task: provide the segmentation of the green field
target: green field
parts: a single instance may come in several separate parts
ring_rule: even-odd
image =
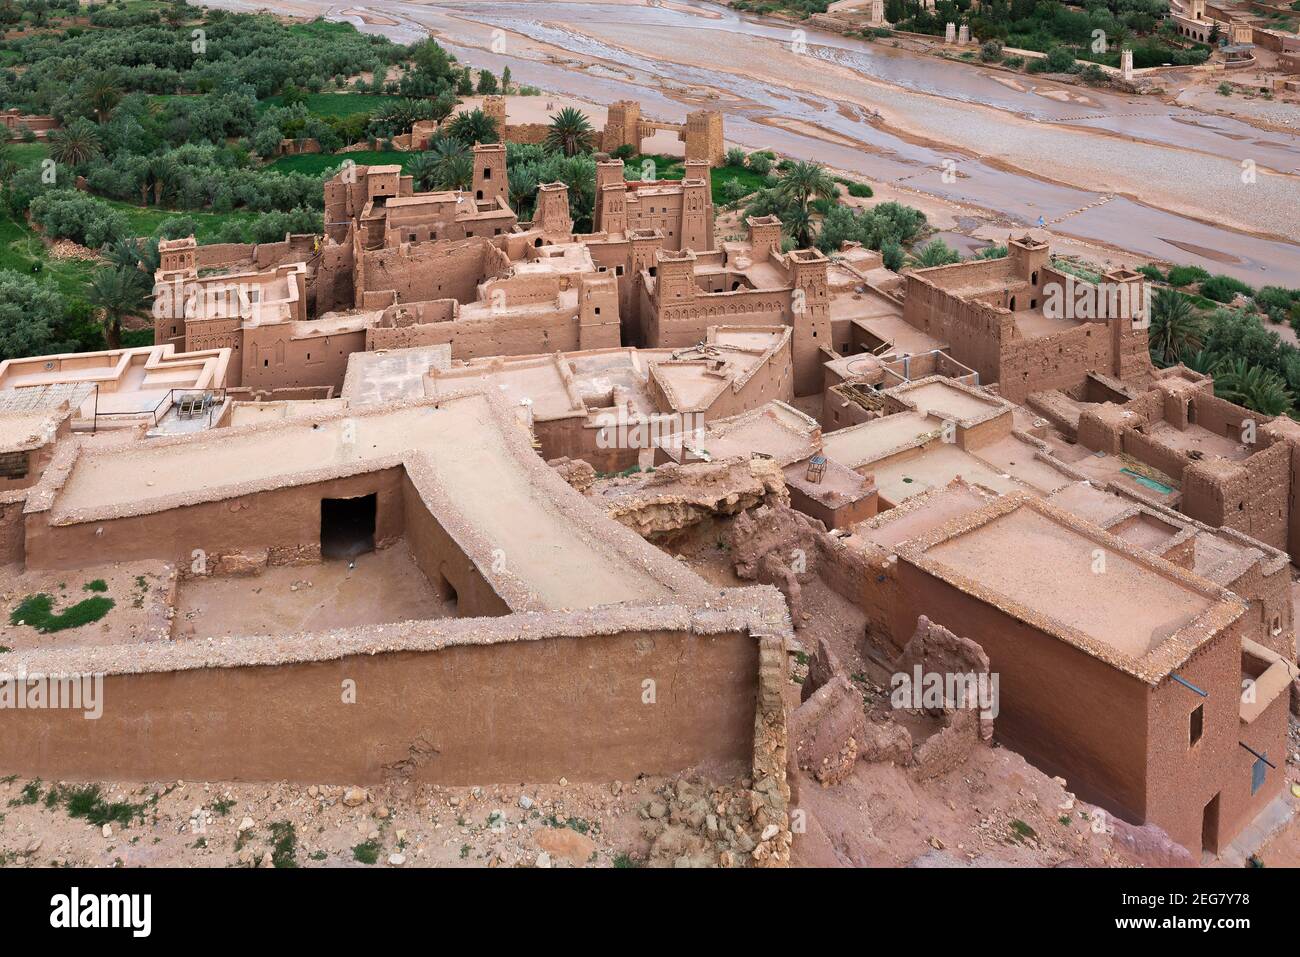
[[[16,271],[54,284],[64,296],[80,297],[94,265],[87,260],[58,260],[50,259],[40,238],[24,225],[16,222],[6,216],[0,215],[0,268]]]
[[[144,207],[121,201],[100,198],[102,201],[125,214],[128,220],[132,236],[152,236],[165,220],[175,217],[186,217],[194,220],[197,225],[196,240],[201,244],[216,241],[221,226],[231,221],[250,223],[258,218],[258,212],[234,212],[222,214],[199,211],[172,210],[153,207]]]
[[[309,175],[318,175],[326,170],[338,167],[346,160],[351,160],[358,165],[400,165],[404,168],[417,153],[402,151],[363,151],[359,152],[332,154],[305,154],[280,158],[266,168],[273,171],[284,173],[299,173]]]
[[[378,94],[351,92],[304,93],[304,104],[310,113],[323,117],[335,117],[344,118],[356,115],[367,115],[377,110],[386,103],[402,99],[401,97]],[[258,102],[257,108],[260,113],[272,107],[283,106],[282,96],[273,96]]]
[[[734,180],[739,181],[753,192],[766,185],[765,177],[746,168],[728,167],[719,167],[711,170],[711,191],[714,204],[719,206],[727,203],[723,191],[726,184]],[[646,154],[634,157],[626,161],[625,168],[638,171],[647,159],[655,164],[655,178],[662,180],[679,180],[684,177],[685,169],[683,158],[663,155]]]

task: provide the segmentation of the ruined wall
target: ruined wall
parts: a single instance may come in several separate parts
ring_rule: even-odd
[[[485,279],[503,274],[509,267],[509,261],[499,249],[481,237],[458,242],[423,243],[363,252],[364,263],[356,287],[357,297],[372,291],[394,290],[398,302],[413,302],[451,298],[463,303],[475,302],[477,295],[477,286]]]
[[[1087,323],[1065,331],[1034,339],[1017,339],[1003,343],[999,384],[999,393],[1012,402],[1023,403],[1030,393],[1050,389],[1068,390],[1082,383],[1090,371],[1110,372],[1112,365],[1112,347],[1110,331],[1105,323]]]
[[[491,314],[485,319],[464,319],[408,325],[371,327],[366,333],[366,349],[373,350],[449,344],[452,349],[452,358],[457,360],[497,356],[534,355],[559,351],[575,351],[581,348],[581,325],[574,311],[558,308],[554,311]]]
[[[0,765],[15,773],[58,779],[334,781],[369,783],[395,778],[449,785],[551,780],[590,781],[629,780],[640,774],[671,774],[690,766],[747,775],[753,763],[759,663],[758,641],[738,632],[701,636],[675,630],[529,639],[497,633],[485,644],[473,643],[472,631],[457,630],[469,638],[439,650],[396,651],[265,666],[197,667],[187,670],[111,675],[105,679],[103,717],[92,722],[73,711],[0,711]],[[642,681],[656,679],[659,690],[655,706],[642,704]],[[345,679],[357,683],[356,703],[342,704],[340,690]]]
[[[1288,542],[1292,450],[1286,442],[1277,442],[1241,462],[1206,461],[1190,463],[1183,474],[1181,509],[1189,516],[1214,527],[1224,526],[1237,530],[1276,548],[1286,549]]]
[[[7,565],[21,563],[25,560],[25,525],[23,511],[25,504],[25,495],[21,492],[6,494],[0,504],[0,565]]]

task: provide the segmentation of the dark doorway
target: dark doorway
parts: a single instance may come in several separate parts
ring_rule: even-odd
[[[1204,808],[1202,830],[1202,846],[1203,852],[1217,855],[1219,850],[1219,813],[1220,797],[1217,793]]]
[[[323,559],[350,559],[364,552],[373,551],[376,522],[377,496],[371,494],[352,498],[321,499],[321,553]]]

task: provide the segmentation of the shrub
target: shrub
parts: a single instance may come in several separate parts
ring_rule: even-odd
[[[66,189],[47,192],[33,199],[29,207],[33,221],[40,225],[51,238],[67,238],[94,250],[129,235],[129,224],[126,216],[103,201],[75,190]]]
[[[1234,278],[1222,275],[1216,275],[1201,283],[1200,290],[1202,295],[1217,302],[1230,303],[1238,294],[1249,296],[1254,294],[1252,287]]]
[[[725,158],[725,162],[726,166],[736,168],[744,167],[746,159],[746,153],[742,148],[736,147],[732,147],[726,151]]]
[[[858,198],[869,198],[875,194],[869,184],[857,182],[849,182],[847,185],[847,190],[850,196]]]
[[[772,158],[768,154],[761,152],[750,153],[748,160],[748,166],[752,171],[761,176],[765,176],[772,170],[773,164]]]
[[[1046,60],[1046,67],[1049,72],[1058,73],[1070,72],[1075,64],[1075,59],[1069,48],[1057,45],[1051,48],[1048,52]]]
[[[884,266],[894,272],[900,271],[903,266],[905,255],[901,245],[893,241],[888,241],[881,246],[882,261]]]
[[[998,39],[991,39],[986,41],[981,45],[980,52],[980,59],[985,62],[993,63],[1002,60],[1003,56],[1003,45]]]
[[[1171,285],[1182,287],[1193,283],[1202,282],[1210,278],[1210,274],[1202,268],[1194,266],[1176,266],[1169,269],[1167,280]]]

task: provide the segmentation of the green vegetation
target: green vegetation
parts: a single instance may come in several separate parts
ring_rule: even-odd
[[[295,858],[297,845],[295,828],[291,821],[279,821],[269,824],[273,843],[272,854],[273,865],[277,868],[293,868],[298,866]]]
[[[40,779],[35,779],[26,784],[23,788],[18,798],[10,799],[8,803],[10,807],[29,805],[35,805],[41,798],[42,791]],[[54,789],[49,793],[54,794]]]
[[[1167,274],[1169,285],[1158,288],[1152,296],[1149,341],[1153,362],[1162,367],[1182,362],[1191,368],[1214,377],[1216,395],[1267,415],[1293,414],[1300,391],[1300,350],[1264,326],[1264,321],[1289,324],[1300,333],[1300,291],[1271,286],[1257,290],[1231,277],[1210,275],[1197,267],[1172,267]],[[1139,270],[1156,282],[1163,272],[1152,265]],[[1223,306],[1240,296],[1248,297],[1245,305],[1236,309]],[[1195,283],[1199,291],[1183,291]]]
[[[968,0],[939,0],[931,11],[919,0],[887,0],[885,15],[899,30],[942,36],[947,23],[969,23],[972,35],[981,40],[980,60],[1019,69],[1020,59],[1003,57],[1003,48],[1014,47],[1048,54],[1048,60],[1031,60],[1029,70],[1078,73],[1091,82],[1100,82],[1104,75],[1087,70],[1086,63],[1118,66],[1122,47],[1132,49],[1135,68],[1165,65],[1195,65],[1207,61],[1210,47],[1183,40],[1167,19],[1168,0],[1096,0],[1082,7],[1055,0],[988,0],[974,10]],[[1104,50],[1096,45],[1097,30],[1106,41]]]
[[[112,599],[97,595],[79,602],[58,613],[53,612],[53,598],[47,593],[38,593],[24,598],[10,614],[10,623],[14,625],[25,624],[45,634],[82,626],[100,620],[113,608],[115,603]]]
[[[104,579],[96,579],[83,584],[83,590],[95,592],[105,592],[109,589]]]
[[[432,39],[407,47],[358,33],[350,24],[287,24],[268,14],[245,14],[136,0],[82,8],[72,0],[0,0],[0,22],[15,22],[4,10],[48,29],[0,40],[1,63],[16,68],[0,71],[0,107],[53,116],[62,124],[43,144],[21,131],[16,142],[0,141],[0,349],[5,357],[98,349],[152,338],[122,331],[122,320],[145,311],[135,288],[151,276],[150,242],[193,233],[200,242],[263,242],[323,228],[320,169],[340,162],[321,155],[267,169],[284,139],[316,139],[327,152],[367,138],[377,145],[409,130],[413,121],[450,115],[466,72]],[[67,238],[96,252],[132,241],[144,255],[134,264],[114,260],[106,273],[87,259],[53,258],[45,242]],[[89,14],[92,30],[70,19]],[[19,315],[10,329],[10,304]],[[71,188],[80,176],[87,190]]]
[[[379,841],[369,840],[365,842],[357,845],[352,848],[354,860],[364,864],[372,865],[377,862],[381,846]]]
[[[1035,830],[1025,822],[1019,819],[1013,819],[1010,823],[1011,832],[1010,841],[1022,844],[1025,840],[1037,838],[1037,834]]]
[[[125,826],[143,818],[150,803],[110,802],[105,801],[100,787],[97,783],[82,786],[70,785],[58,788],[58,801],[63,803],[69,816],[86,820],[91,824],[97,826],[114,823]]]
[[[806,19],[814,14],[827,12],[831,0],[732,0],[731,6],[739,10],[761,14],[778,14],[800,20]]]

